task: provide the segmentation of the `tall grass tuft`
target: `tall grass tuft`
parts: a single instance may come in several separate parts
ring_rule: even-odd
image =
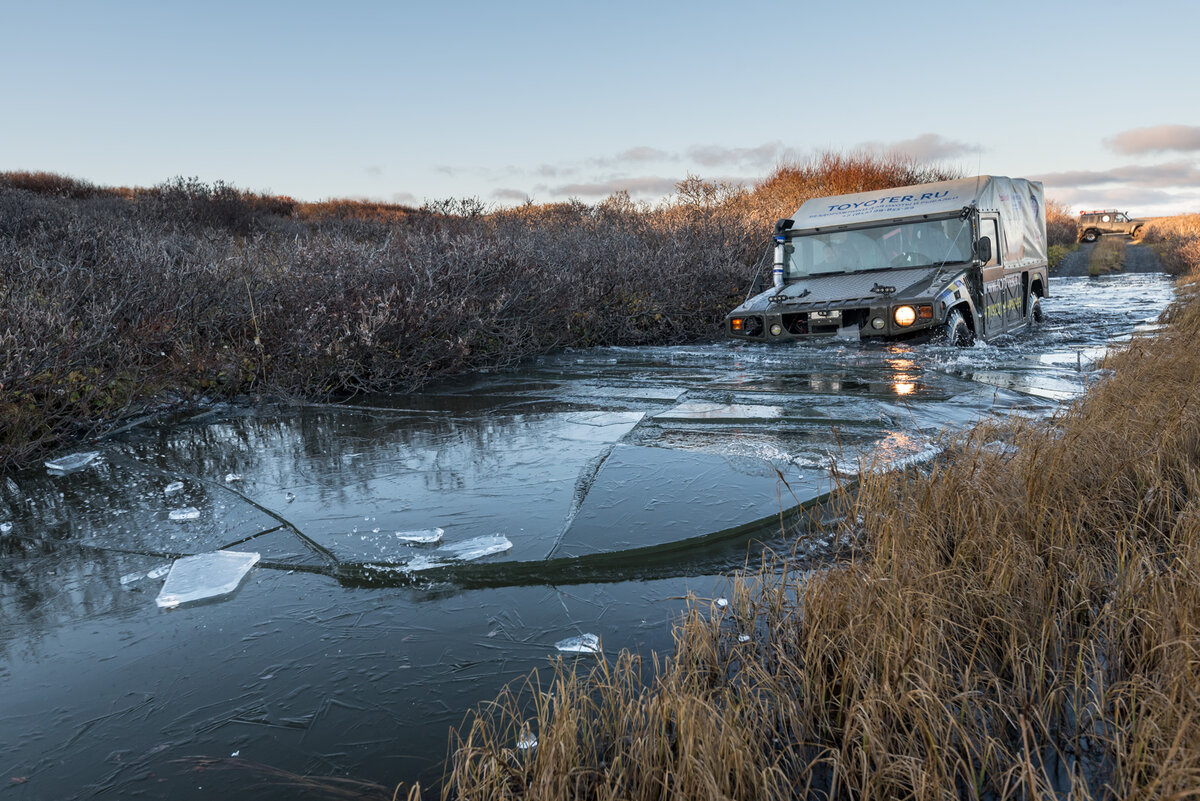
[[[1164,318],[1168,326],[1155,338],[1138,338],[1107,362],[1113,373],[1053,420],[988,422],[948,441],[948,456],[924,473],[869,473],[844,501],[851,510],[828,532],[856,543],[853,559],[813,575],[785,555],[735,578],[731,603],[724,610],[695,599],[675,628],[675,653],[665,656],[621,654],[585,673],[564,665],[480,710],[464,731],[449,765],[445,798],[610,799],[911,798],[915,799],[1186,798],[1200,786],[1200,351],[1200,292],[1193,278]],[[515,750],[516,734],[526,727],[540,740],[534,751]]]

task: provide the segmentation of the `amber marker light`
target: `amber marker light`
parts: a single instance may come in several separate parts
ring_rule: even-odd
[[[731,330],[737,332],[742,332],[744,328],[744,320],[741,318],[732,318],[730,322]]]
[[[912,325],[916,319],[916,312],[914,308],[906,305],[895,308],[893,315],[896,324],[902,327],[906,327]]]
[[[931,305],[922,305],[917,307],[917,316],[919,319],[926,320],[933,318],[933,309]]]

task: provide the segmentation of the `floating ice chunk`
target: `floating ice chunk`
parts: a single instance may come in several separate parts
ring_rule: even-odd
[[[531,731],[528,723],[524,723],[516,744],[517,749],[522,750],[528,750],[537,747],[538,741]]]
[[[994,440],[981,445],[979,449],[999,455],[1010,455],[1018,452],[1018,448],[1013,444],[997,440]]]
[[[175,561],[156,600],[156,604],[161,608],[170,608],[197,601],[219,597],[234,592],[250,570],[260,559],[260,554],[255,552],[217,551],[183,558]]]
[[[740,643],[746,643],[751,640],[751,636],[748,634],[740,634],[736,640]]]
[[[90,465],[101,456],[100,452],[82,452],[64,456],[54,460],[46,461],[45,466],[51,473],[64,474],[80,470]]]
[[[586,633],[583,635],[562,640],[556,643],[555,646],[558,651],[568,653],[597,654],[601,653],[600,639],[596,634]]]
[[[171,521],[188,521],[198,519],[201,514],[199,510],[194,507],[187,507],[179,509],[171,510],[168,516]]]
[[[12,531],[14,523],[7,521],[0,524],[0,534],[7,534]]]
[[[715,600],[715,604],[718,608],[723,609],[727,607],[729,602],[725,597],[720,597]]]
[[[296,498],[295,494],[290,491],[286,493],[285,498],[286,502],[289,503],[293,502]]]
[[[120,584],[123,586],[133,583],[140,580],[144,577],[144,573],[139,572],[124,575],[120,577]]]
[[[164,488],[164,495],[169,496],[180,492],[184,489],[184,485],[182,481],[173,481]]]
[[[441,541],[445,531],[441,528],[433,528],[420,530],[402,531],[395,532],[395,537],[403,542],[411,544],[433,544]]]
[[[448,566],[458,562],[474,560],[512,549],[512,542],[502,535],[497,534],[475,538],[463,542],[446,545],[428,555],[416,555],[400,568],[405,572],[415,572]],[[387,569],[384,565],[372,564],[375,569]]]
[[[171,564],[166,564],[152,569],[145,574],[148,579],[157,579],[163,577],[171,570]]]
[[[437,552],[439,556],[445,556],[456,560],[465,561],[477,559],[494,554],[504,552],[512,548],[512,543],[505,535],[494,534],[444,546]]]
[[[226,483],[230,483],[241,482],[243,479],[240,474],[233,473],[229,473],[225,475],[224,480]]]

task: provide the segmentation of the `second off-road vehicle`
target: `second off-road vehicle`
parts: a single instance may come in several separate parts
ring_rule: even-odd
[[[1079,230],[1079,240],[1085,242],[1095,242],[1101,236],[1107,234],[1126,234],[1136,239],[1140,234],[1145,221],[1131,218],[1128,213],[1115,210],[1080,211]]]

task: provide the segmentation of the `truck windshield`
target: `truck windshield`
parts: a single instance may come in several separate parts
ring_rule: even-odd
[[[805,234],[793,237],[785,246],[786,279],[796,279],[831,273],[855,272],[880,269],[928,266],[967,261],[972,251],[969,221],[955,217],[951,219],[913,222],[899,224],[892,222],[873,227],[840,232]]]

